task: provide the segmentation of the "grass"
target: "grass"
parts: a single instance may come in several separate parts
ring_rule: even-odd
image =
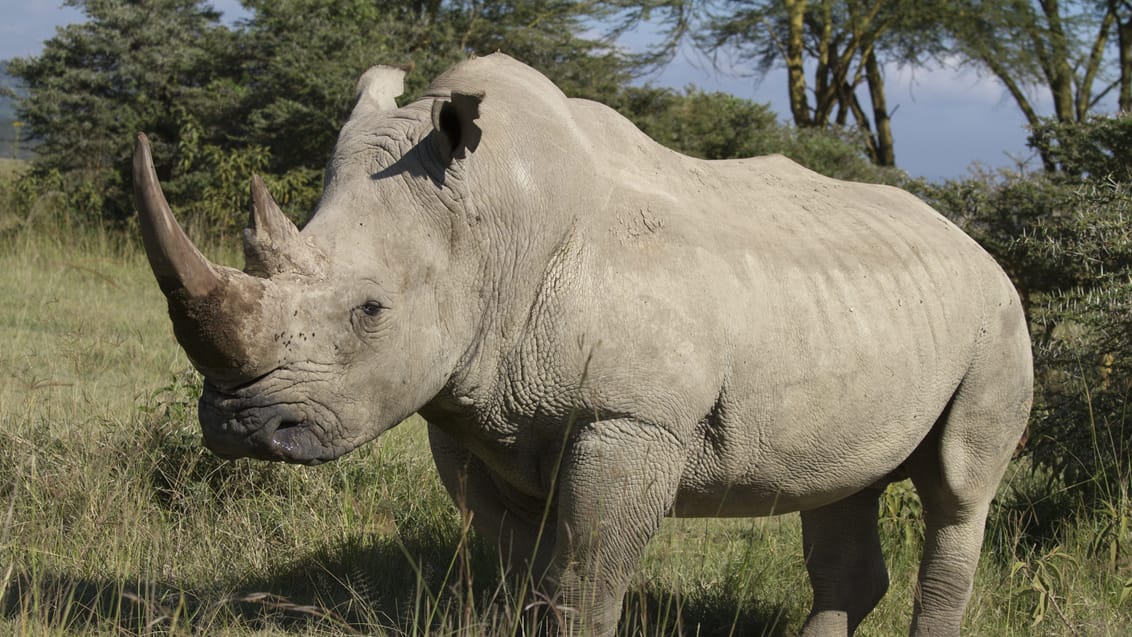
[[[217,460],[201,448],[194,416],[198,380],[173,339],[162,300],[138,248],[103,237],[68,237],[39,232],[0,239],[0,634],[318,635],[355,633],[401,635],[511,635],[519,606],[499,584],[494,552],[466,528],[438,482],[428,454],[422,422],[416,417],[338,462],[315,468]],[[1128,510],[1066,518],[1062,499],[1039,477],[1020,465],[1011,470],[991,522],[965,630],[972,635],[1132,635],[1132,567],[1128,560]],[[627,599],[622,633],[652,635],[793,634],[806,616],[809,595],[796,516],[742,520],[669,520],[652,543]],[[882,533],[891,572],[892,589],[857,634],[879,637],[907,632],[920,539],[917,500],[906,483],[889,488],[882,512]]]
[[[9,158],[0,158],[0,184],[21,174],[26,171],[29,165],[27,161]]]

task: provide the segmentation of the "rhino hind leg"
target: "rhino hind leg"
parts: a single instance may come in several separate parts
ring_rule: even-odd
[[[943,636],[953,637],[959,635],[962,618],[973,588],[973,582],[980,553],[986,517],[994,491],[958,493],[947,487],[939,472],[940,464],[926,461],[913,468],[912,478],[923,504],[925,529],[924,544],[914,598],[914,611],[910,634],[914,637]],[[942,451],[933,444],[929,449],[933,455]]]
[[[1032,377],[1028,339],[1022,326],[996,345],[984,349],[960,384],[943,415],[906,464],[924,507],[925,535],[910,635],[917,637],[958,635],[966,606],[971,594],[989,506],[1026,425],[1032,398]]]
[[[862,619],[874,608],[888,590],[888,575],[881,549],[878,532],[878,499],[882,489],[868,488],[844,499],[816,509],[802,512],[803,543],[807,569],[814,593],[813,606],[802,630],[803,637],[845,636],[853,634]]]

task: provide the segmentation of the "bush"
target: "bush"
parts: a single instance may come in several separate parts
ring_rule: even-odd
[[[69,233],[87,233],[97,228],[102,224],[103,195],[91,182],[73,174],[69,175],[53,170],[22,171],[17,175],[0,182],[0,238],[26,230],[48,228]]]
[[[1076,177],[1086,176],[1096,180],[1111,179],[1125,182],[1132,181],[1132,113],[1120,113],[1113,116],[1091,116],[1083,122],[1065,123],[1052,119],[1044,120],[1030,132],[1029,144],[1058,165],[1063,172]]]
[[[1038,386],[1042,400],[1031,421],[1032,434],[1027,451],[1037,462],[1050,468],[1071,488],[1079,488],[1086,502],[1127,502],[1132,485],[1132,365],[1132,285],[1126,272],[1116,275],[1106,275],[1091,289],[1073,289],[1051,294],[1045,302],[1033,308],[1034,339]]]

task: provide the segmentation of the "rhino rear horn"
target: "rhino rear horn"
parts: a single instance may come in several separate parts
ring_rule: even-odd
[[[303,261],[299,254],[303,252],[305,245],[296,226],[284,214],[268,190],[262,178],[257,175],[251,179],[251,211],[248,225],[244,232],[245,271],[256,276],[269,276],[274,273],[295,267],[296,263]]]
[[[150,265],[160,287],[166,296],[183,289],[191,298],[200,298],[209,294],[221,285],[222,278],[216,269],[193,244],[175,218],[161,188],[153,163],[149,142],[145,134],[138,134],[136,142],[133,161],[133,172],[135,204],[139,211],[139,219],[143,242]]]

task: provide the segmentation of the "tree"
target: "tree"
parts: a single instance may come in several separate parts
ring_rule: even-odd
[[[667,30],[661,44],[644,57],[645,64],[662,63],[687,35],[701,50],[742,63],[761,75],[778,66],[787,69],[787,90],[794,124],[800,128],[842,128],[851,125],[859,132],[871,160],[879,166],[895,166],[894,143],[884,81],[885,64],[917,63],[942,47],[938,29],[934,28],[933,3],[908,0],[663,0],[655,1],[638,2],[622,15],[621,29],[658,15]],[[869,105],[864,104],[861,89],[866,93]]]
[[[926,57],[927,52],[941,46],[931,26],[931,3],[902,0],[807,1],[803,0],[764,1],[734,0],[724,4],[731,9],[713,16],[697,39],[701,46],[713,51],[725,49],[754,64],[761,73],[780,65],[787,69],[790,104],[795,126],[817,128],[844,127],[851,122],[860,131],[871,159],[880,166],[896,165],[890,113],[886,99],[883,66],[890,63],[914,63]],[[864,88],[870,103],[866,108],[858,91]],[[812,70],[812,85],[806,78],[807,66]]]
[[[1119,78],[1118,103],[1118,111],[1126,113],[1132,112],[1132,0],[1106,0],[1106,5],[1110,13],[1115,16],[1117,39]]]
[[[1027,91],[1029,87],[1041,87],[1048,93],[1053,105],[1054,117],[1061,123],[1084,123],[1106,95],[1117,90],[1119,110],[1128,111],[1132,106],[1132,3],[1127,0],[1037,0],[957,0],[940,18],[950,34],[952,52],[976,64],[997,78],[1009,92],[1033,129],[1040,126],[1042,117]],[[1038,147],[1046,171],[1055,171],[1064,167]],[[1111,39],[1116,35],[1118,64],[1111,64]],[[1110,66],[1117,69],[1116,74],[1107,70]]]
[[[20,116],[40,144],[36,167],[40,174],[58,172],[73,191],[83,190],[90,215],[121,221],[132,217],[128,165],[133,136],[141,130],[150,134],[158,169],[172,203],[208,226],[235,229],[243,222],[247,179],[253,171],[263,173],[289,210],[310,209],[321,188],[321,169],[352,106],[356,78],[372,64],[414,62],[418,69],[407,79],[410,97],[444,69],[472,53],[508,49],[543,69],[567,90],[594,98],[614,92],[627,79],[620,56],[600,41],[583,38],[586,3],[552,0],[538,2],[406,0],[246,0],[253,16],[233,31],[219,23],[219,15],[202,0],[69,0],[84,11],[87,22],[63,28],[38,57],[13,61],[10,70],[28,87],[28,96],[20,102]]]
[[[185,113],[198,113],[197,118],[222,120],[234,101],[226,72],[233,67],[231,34],[218,23],[219,15],[200,0],[151,0],[143,3],[118,0],[68,0],[67,5],[82,8],[88,22],[62,27],[38,57],[11,60],[8,70],[25,84],[29,94],[18,103],[18,115],[38,144],[35,165],[39,172],[55,170],[85,187],[91,198],[91,206],[111,218],[122,220],[133,213],[128,193],[127,161],[134,133],[149,130],[161,148],[157,155],[165,159],[159,169],[167,176],[174,170],[169,147],[177,144]]]
[[[682,153],[706,159],[728,159],[780,153],[818,172],[834,177],[858,181],[891,183],[901,180],[903,173],[874,166],[861,151],[859,140],[846,138],[831,131],[782,126],[769,106],[722,93],[706,93],[689,87],[682,93],[672,89],[649,87],[627,87],[608,102],[656,141]]]

